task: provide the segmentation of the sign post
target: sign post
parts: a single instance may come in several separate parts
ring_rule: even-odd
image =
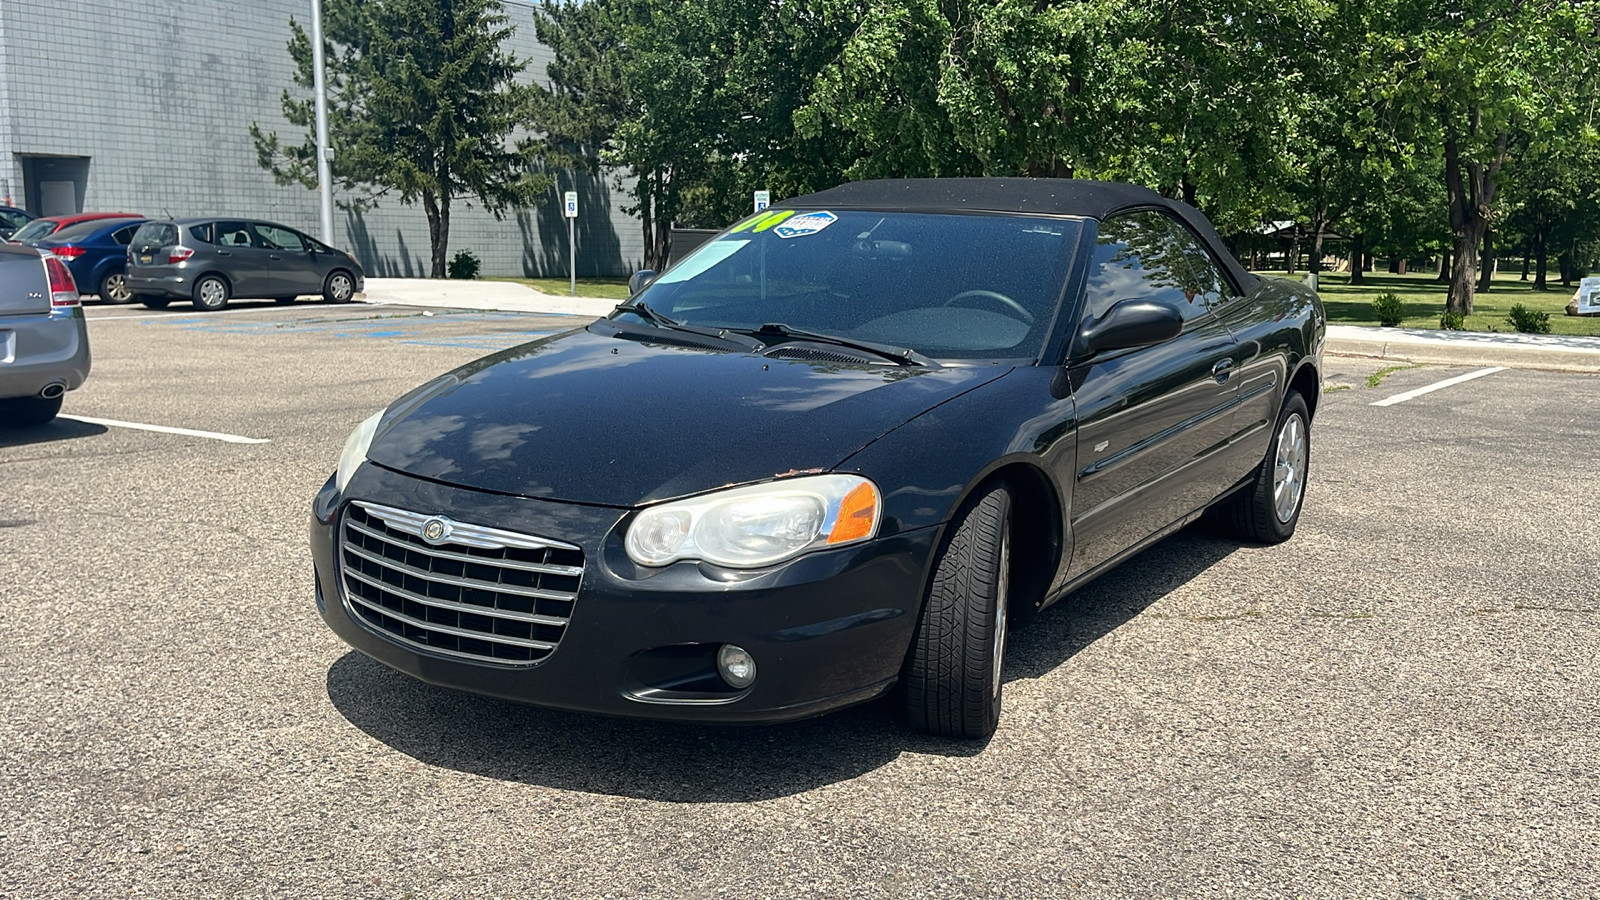
[[[564,197],[564,214],[568,222],[569,240],[569,259],[570,295],[575,296],[576,292],[575,269],[576,265],[575,250],[575,223],[578,213],[578,194],[574,191],[566,191]]]
[[[770,205],[770,191],[764,190],[754,191],[754,212],[758,213],[767,209]]]

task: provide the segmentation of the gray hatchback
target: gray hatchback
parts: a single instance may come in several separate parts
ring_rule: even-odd
[[[0,425],[39,425],[54,419],[61,407],[64,394],[81,386],[89,374],[91,363],[87,330],[76,284],[62,261],[31,247],[0,243]]]
[[[364,272],[353,257],[291,228],[266,221],[217,218],[195,218],[148,222],[136,232],[128,248],[126,284],[136,300],[151,308],[165,308],[173,299],[190,300],[198,309],[215,310],[225,307],[231,298],[264,298],[288,303],[303,295],[318,295],[330,302],[347,302],[364,290]]]

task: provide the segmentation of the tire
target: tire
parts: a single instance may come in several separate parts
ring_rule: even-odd
[[[332,303],[346,303],[352,299],[354,292],[354,277],[348,272],[342,269],[331,272],[325,280],[322,295],[325,301]]]
[[[60,396],[50,399],[33,396],[0,400],[0,425],[23,426],[36,426],[43,425],[53,420],[59,414],[64,398]]]
[[[203,276],[194,283],[192,301],[195,308],[207,311],[217,311],[227,306],[230,296],[230,290],[227,282],[219,276],[214,274]]]
[[[126,285],[124,272],[112,272],[107,274],[101,279],[97,292],[102,302],[120,304],[127,304],[136,298]]]
[[[1232,498],[1226,511],[1231,530],[1242,539],[1268,544],[1276,544],[1287,540],[1294,534],[1303,504],[1311,450],[1310,419],[1307,405],[1301,393],[1292,390],[1286,397],[1278,418],[1272,442],[1250,486]]]
[[[148,309],[163,309],[169,306],[171,299],[170,297],[154,295],[138,294],[133,297]]]
[[[1011,511],[1012,501],[1007,489],[997,486],[968,500],[959,511],[935,567],[916,635],[904,670],[905,700],[910,725],[918,730],[950,738],[980,739],[992,736],[998,724],[1001,705],[1001,676],[1008,622]]]

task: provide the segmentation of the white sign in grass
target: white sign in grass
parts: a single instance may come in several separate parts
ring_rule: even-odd
[[[1581,278],[1577,299],[1577,314],[1582,315],[1589,315],[1600,314],[1600,277],[1593,276]]]

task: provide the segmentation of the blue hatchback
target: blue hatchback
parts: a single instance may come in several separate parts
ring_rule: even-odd
[[[76,282],[85,294],[96,293],[103,302],[126,303],[133,298],[125,282],[127,247],[139,226],[149,220],[142,218],[130,217],[85,221],[69,226],[44,238],[26,243],[53,254],[67,264]]]

